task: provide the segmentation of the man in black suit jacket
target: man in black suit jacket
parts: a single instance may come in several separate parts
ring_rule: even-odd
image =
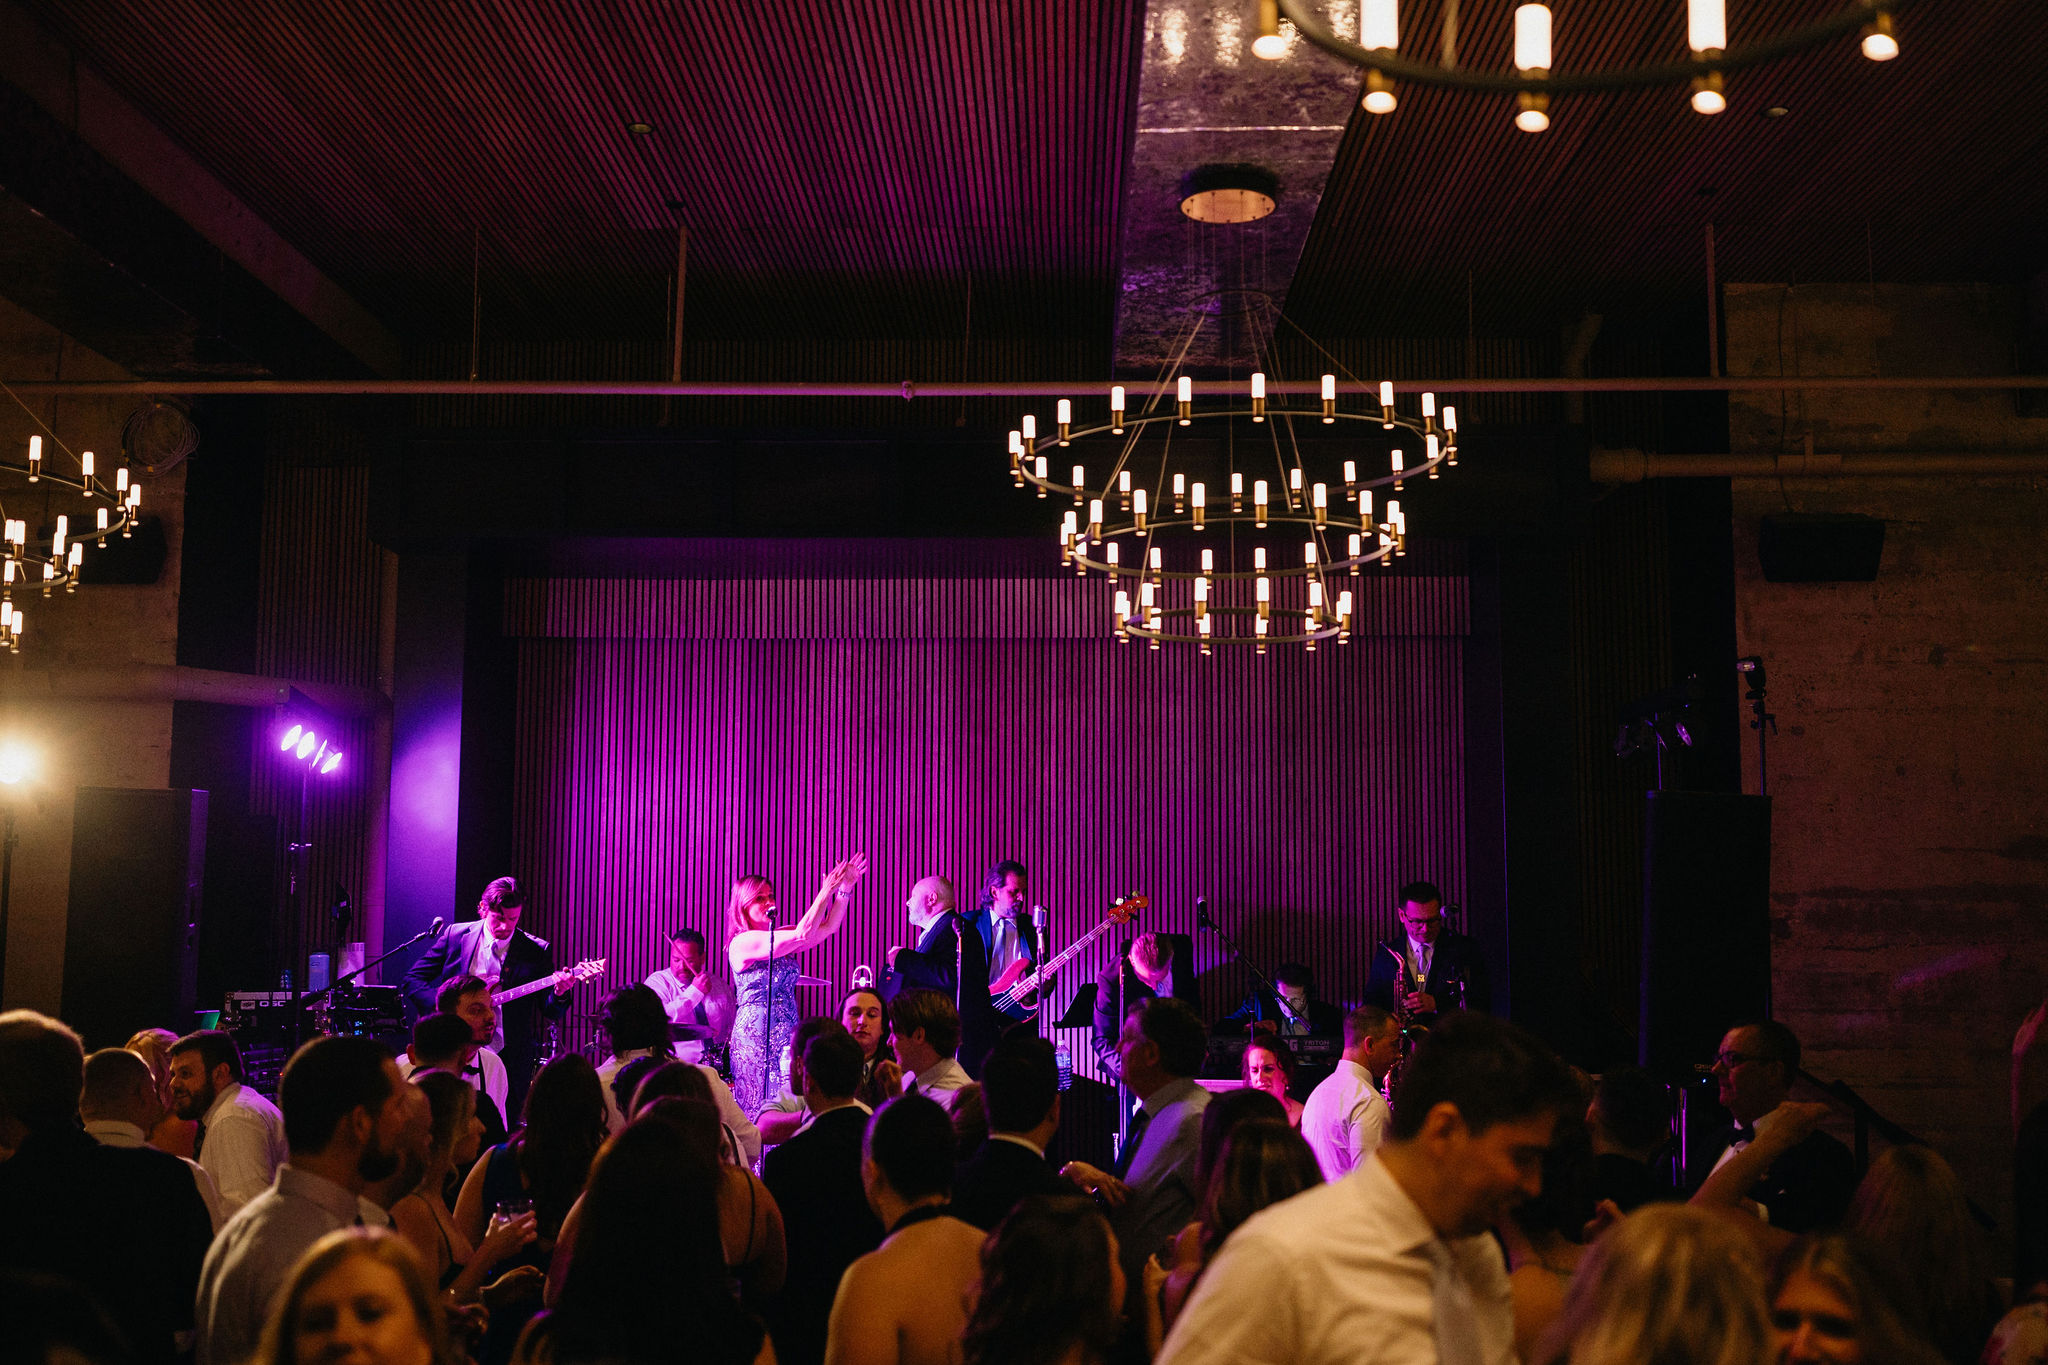
[[[1313,971],[1303,963],[1285,962],[1274,969],[1274,982],[1286,998],[1287,1008],[1266,989],[1255,986],[1238,1009],[1214,1026],[1214,1033],[1243,1035],[1255,1023],[1265,1022],[1275,1025],[1283,1038],[1305,1035],[1342,1038],[1345,1011],[1314,997],[1315,983]]]
[[[818,1365],[824,1358],[831,1308],[846,1267],[881,1244],[883,1228],[867,1201],[862,1174],[863,1138],[871,1111],[854,1097],[861,1080],[863,1053],[843,1027],[828,1021],[806,1045],[801,1059],[805,1101],[812,1117],[807,1126],[765,1154],[761,1177],[782,1211],[787,1248],[787,1278],[768,1315],[777,1359],[785,1365]]]
[[[1441,892],[1430,882],[1418,881],[1402,887],[1397,897],[1397,915],[1405,932],[1395,941],[1383,941],[1374,949],[1364,1001],[1397,1015],[1405,1009],[1409,1022],[1427,1026],[1438,1014],[1459,1009],[1490,1013],[1491,1001],[1490,980],[1484,958],[1475,939],[1448,929],[1443,920]]]
[[[906,903],[912,924],[921,931],[917,945],[911,949],[893,948],[880,987],[885,1001],[892,1001],[905,990],[930,989],[956,1001],[960,1018],[961,1035],[957,1058],[970,1077],[980,1078],[981,1065],[999,1037],[1004,1020],[992,1008],[988,986],[988,962],[985,942],[969,921],[954,911],[951,885],[944,877],[926,876],[915,885]]]
[[[78,1036],[55,1019],[19,1009],[0,1016],[0,1140],[16,1150],[0,1169],[0,1270],[45,1273],[79,1284],[127,1337],[138,1365],[169,1365],[180,1358],[175,1335],[191,1330],[201,1269],[214,1230],[188,1164],[155,1149],[102,1146],[83,1130],[78,1114],[84,1083],[84,1052]]]
[[[443,930],[407,973],[402,984],[405,995],[419,1015],[435,1012],[439,988],[456,978],[470,973],[484,980],[496,994],[539,980],[556,971],[546,941],[518,929],[523,907],[523,892],[513,877],[502,877],[490,883],[479,903],[479,919],[451,925]],[[540,1060],[538,1037],[543,1020],[556,1021],[565,1015],[570,982],[502,1006],[500,1019],[501,1055],[507,1071],[508,1093],[505,1121],[516,1128],[524,1096]]]
[[[1094,1013],[1093,1046],[1099,1061],[1111,1079],[1121,1080],[1121,1060],[1118,1046],[1128,1003],[1163,996],[1184,1000],[1200,1015],[1200,1004],[1192,958],[1192,939],[1182,934],[1144,933],[1132,940],[1118,958],[1098,976]]]
[[[1041,1194],[1074,1194],[1077,1188],[1061,1178],[1044,1154],[1061,1121],[1057,1065],[1052,1044],[1026,1032],[1008,1034],[987,1059],[982,1080],[982,1095],[990,1133],[975,1153],[956,1168],[951,1215],[985,1230],[992,1230],[1022,1199]]]
[[[1732,1028],[1722,1039],[1712,1070],[1718,1084],[1718,1099],[1733,1117],[1733,1126],[1705,1148],[1688,1177],[1694,1189],[1714,1170],[1754,1142],[1763,1145],[1762,1132],[1778,1129],[1769,1144],[1777,1154],[1746,1194],[1772,1226],[1800,1234],[1840,1223],[1856,1187],[1855,1160],[1847,1147],[1832,1135],[1812,1129],[1807,1117],[1785,1109],[1801,1055],[1797,1036],[1781,1023],[1766,1021]]]

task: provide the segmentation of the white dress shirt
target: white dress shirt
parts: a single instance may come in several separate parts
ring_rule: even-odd
[[[1436,1265],[1432,1254],[1448,1256],[1473,1305],[1462,1330],[1485,1365],[1513,1365],[1513,1318],[1507,1272],[1497,1244],[1486,1233],[1445,1243],[1375,1155],[1343,1180],[1311,1189],[1259,1213],[1233,1233],[1201,1278],[1156,1361],[1158,1365],[1435,1365],[1440,1357],[1434,1319]]]
[[[282,1114],[276,1106],[249,1087],[235,1082],[221,1089],[201,1120],[196,1159],[212,1178],[220,1195],[222,1216],[225,1221],[270,1187],[274,1176],[288,1157]]]
[[[85,1131],[103,1146],[121,1148],[139,1148],[147,1145],[147,1137],[138,1125],[116,1120],[97,1120],[84,1123]],[[214,1233],[218,1233],[226,1221],[217,1187],[211,1175],[194,1160],[180,1157],[192,1174],[198,1192],[208,1211]]]
[[[661,1000],[672,1024],[706,1024],[712,1029],[711,1046],[722,1049],[729,1044],[736,1013],[736,1004],[731,983],[717,972],[708,972],[686,988],[672,970],[664,968],[647,977],[645,983]],[[692,1040],[676,1043],[678,1059],[695,1063],[703,1061],[706,1043]]]
[[[498,1052],[489,1047],[479,1046],[469,1068],[460,1074],[474,1088],[489,1096],[509,1126],[516,1126],[513,1116],[506,1114],[509,1087],[507,1070]],[[407,1054],[396,1058],[402,1077],[411,1080],[420,1070]]]
[[[972,1079],[954,1057],[942,1057],[922,1072],[906,1077],[906,1093],[910,1081],[915,1082],[917,1092],[936,1102],[950,1114],[958,1103],[963,1088],[972,1083]]]
[[[273,1302],[302,1254],[325,1234],[353,1225],[389,1227],[388,1215],[377,1206],[326,1179],[287,1165],[280,1168],[273,1184],[227,1223],[209,1250],[202,1269],[195,1310],[197,1348],[196,1365],[240,1365],[254,1355]]]
[[[1361,1164],[1381,1144],[1392,1113],[1368,1069],[1347,1058],[1340,1058],[1331,1074],[1314,1088],[1304,1106],[1299,1130],[1313,1152],[1326,1181],[1334,1182]]]

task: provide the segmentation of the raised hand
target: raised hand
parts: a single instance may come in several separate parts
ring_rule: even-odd
[[[493,1225],[473,1253],[487,1266],[493,1266],[533,1243],[537,1237],[537,1218],[531,1210],[509,1219],[493,1219]]]

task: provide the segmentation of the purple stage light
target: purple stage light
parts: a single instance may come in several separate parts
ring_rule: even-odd
[[[333,773],[341,763],[343,755],[339,750],[332,752],[320,765],[319,772],[324,775]]]
[[[295,755],[300,760],[306,759],[313,751],[316,745],[317,737],[313,732],[307,731],[302,736],[297,745]]]
[[[279,745],[281,751],[289,751],[296,745],[304,729],[302,725],[294,724],[286,731]]]

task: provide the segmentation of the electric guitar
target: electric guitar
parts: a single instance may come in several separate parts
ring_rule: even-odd
[[[565,968],[531,982],[500,992],[494,992],[491,998],[494,1005],[501,1006],[535,993],[553,988],[560,984],[579,984],[602,975],[607,968],[607,959],[583,960],[573,967]]]
[[[1024,999],[1037,991],[1098,937],[1112,926],[1128,923],[1149,905],[1148,897],[1133,893],[1116,898],[1104,920],[1037,970],[1031,970],[1028,960],[1021,959],[1011,964],[991,985],[991,1003],[998,1011],[1029,1010]]]

